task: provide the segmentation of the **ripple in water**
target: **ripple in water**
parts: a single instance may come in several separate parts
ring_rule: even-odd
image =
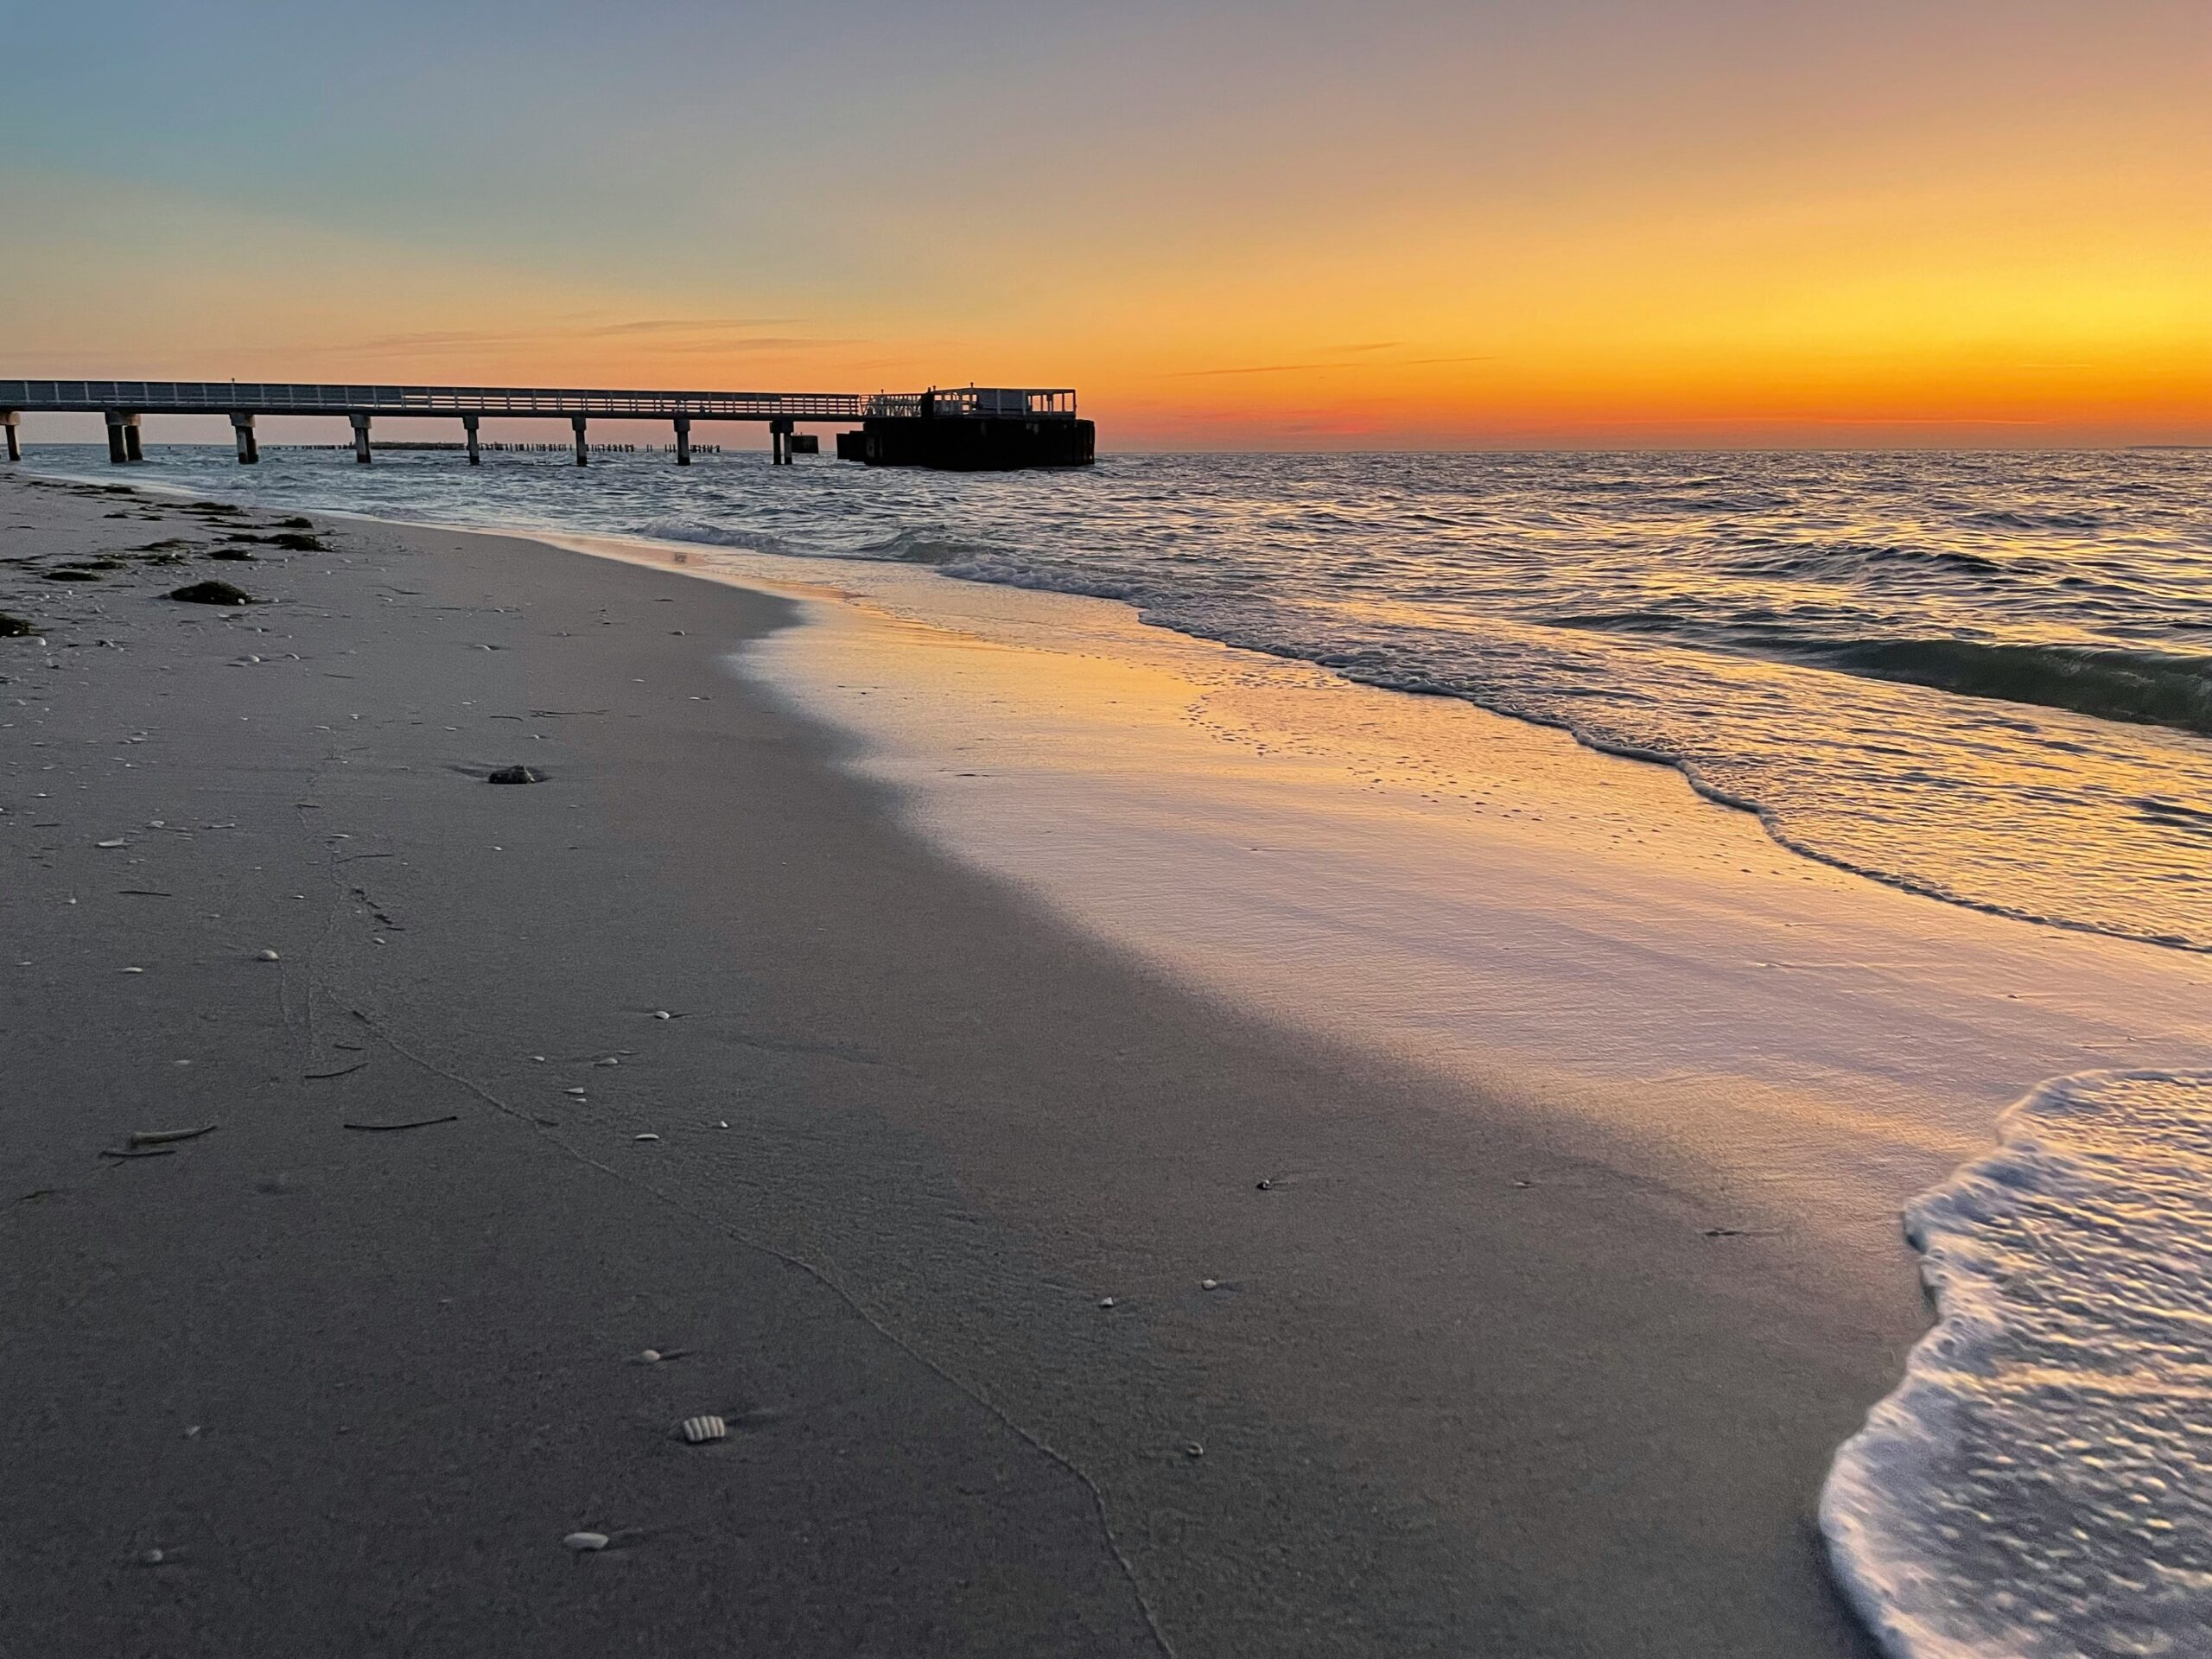
[[[1941,1319],[1911,1355],[1905,1380],[1837,1456],[1821,1503],[1821,1521],[1840,1577],[1884,1645],[1900,1659],[2132,1659],[2212,1653],[2212,1073],[2104,1072],[2057,1080],[2010,1109],[2000,1149],[1915,1203],[1906,1218]]]

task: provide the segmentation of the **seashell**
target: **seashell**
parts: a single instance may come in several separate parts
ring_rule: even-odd
[[[1184,1449],[1187,1457],[1194,1459],[1202,1458],[1205,1452],[1203,1445],[1195,1441],[1186,1443]]]
[[[727,1426],[723,1418],[718,1415],[700,1415],[685,1420],[681,1426],[681,1434],[687,1443],[696,1445],[721,1440],[727,1437]]]
[[[610,1067],[619,1065],[620,1062],[618,1058],[612,1057],[604,1057],[594,1062],[595,1065],[602,1067]]]
[[[128,844],[123,837],[99,841],[95,843],[96,848],[105,849],[121,848]]]
[[[1274,1183],[1270,1179],[1263,1179],[1255,1183],[1255,1190],[1265,1192],[1273,1190]]]
[[[280,960],[278,953],[273,950],[264,949],[257,953],[257,960],[264,962],[276,962]]]
[[[668,1020],[673,1017],[670,1011],[663,1009],[654,1010],[651,1017],[659,1020]]]
[[[633,1141],[643,1142],[658,1142],[660,1138],[658,1134],[651,1133],[641,1133],[633,1135]]]
[[[566,1535],[563,1541],[564,1547],[574,1552],[582,1553],[604,1550],[610,1541],[607,1535],[592,1531],[577,1531]]]
[[[637,1357],[637,1363],[649,1365],[659,1363],[664,1357],[657,1349],[648,1348],[642,1351]]]
[[[528,1058],[534,1063],[545,1063],[546,1057],[541,1054],[533,1054]]]
[[[1200,1282],[1201,1290],[1211,1291],[1218,1288],[1218,1281],[1211,1278],[1205,1278]]]
[[[120,971],[126,975],[142,975],[145,970],[141,967],[131,966],[124,968]]]
[[[168,1557],[169,1553],[156,1548],[148,1549],[141,1553],[137,1559],[142,1565],[151,1567],[162,1565]]]
[[[566,1088],[563,1092],[570,1096],[583,1097],[587,1092],[585,1089],[580,1086]]]
[[[1097,1306],[1103,1309],[1111,1309],[1116,1306],[1116,1299],[1110,1295],[1098,1300]]]

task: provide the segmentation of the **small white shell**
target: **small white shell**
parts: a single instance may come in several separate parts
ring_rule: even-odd
[[[724,1440],[727,1435],[727,1427],[723,1417],[710,1414],[696,1416],[685,1420],[681,1426],[681,1434],[687,1443],[695,1445]]]
[[[1116,1306],[1116,1299],[1108,1295],[1098,1301],[1097,1306],[1103,1309],[1111,1309]]]
[[[96,848],[104,849],[118,849],[127,845],[125,839],[117,838],[99,841],[95,843]]]
[[[653,1011],[652,1017],[657,1020],[671,1020],[673,1016],[670,1011],[662,1009]]]
[[[648,1348],[642,1351],[636,1357],[639,1363],[650,1365],[659,1363],[663,1357],[662,1352],[655,1349]]]
[[[634,1135],[633,1141],[642,1142],[657,1142],[660,1138],[658,1134],[651,1133],[641,1133]]]
[[[1201,1290],[1211,1291],[1218,1288],[1218,1281],[1212,1278],[1205,1278],[1200,1282]]]
[[[142,975],[145,970],[141,967],[131,966],[124,968],[120,971],[126,975]]]
[[[595,1065],[602,1067],[610,1067],[619,1065],[620,1062],[618,1058],[612,1057],[606,1057],[594,1061]]]
[[[281,960],[278,954],[275,950],[264,949],[257,953],[257,959],[263,962],[273,963]]]
[[[1184,1449],[1186,1456],[1193,1459],[1203,1458],[1205,1449],[1201,1443],[1192,1441],[1186,1444]]]
[[[581,1553],[604,1550],[611,1541],[606,1534],[590,1531],[577,1531],[566,1535],[563,1541],[564,1547],[572,1551]]]
[[[566,1095],[575,1097],[583,1097],[588,1091],[581,1086],[566,1088],[563,1091]]]

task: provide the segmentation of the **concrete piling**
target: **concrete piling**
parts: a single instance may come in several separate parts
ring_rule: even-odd
[[[771,420],[769,424],[772,444],[772,465],[791,465],[791,453],[789,440],[793,430],[794,423],[791,418],[780,417]]]
[[[143,461],[143,453],[139,429],[139,416],[133,412],[110,410],[105,412],[109,448],[109,459],[112,464],[124,464]]]
[[[464,415],[462,418],[465,432],[468,462],[472,465],[480,465],[480,459],[479,438],[480,417],[474,415]]]
[[[583,467],[588,464],[587,429],[587,416],[576,416],[572,417],[575,465]]]
[[[354,457],[357,464],[369,464],[372,461],[370,435],[372,416],[365,413],[353,413],[349,416],[354,435]]]
[[[234,430],[238,463],[244,465],[257,464],[259,460],[253,415],[249,412],[234,412],[229,416]]]
[[[19,462],[22,457],[19,433],[19,414],[13,410],[0,410],[0,431],[4,431],[5,457],[9,462]]]
[[[691,436],[691,424],[690,417],[679,416],[674,418],[677,464],[681,467],[692,465]]]

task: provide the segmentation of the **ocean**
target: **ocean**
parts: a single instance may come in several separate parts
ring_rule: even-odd
[[[2186,954],[2212,947],[2212,454],[2175,450],[2090,454],[1111,456],[1085,473],[961,477],[721,454],[680,471],[664,454],[491,454],[474,470],[451,453],[389,452],[365,468],[343,452],[271,449],[251,469],[218,448],[156,448],[132,480],[276,507],[734,550],[791,560],[877,560],[960,580],[1120,600],[1160,627],[1568,730],[1590,747],[1676,767],[1698,791],[1751,814],[1789,853],[2021,925],[2108,935]],[[2212,1618],[2212,1077],[2145,1070],[2056,1076],[2007,1116],[1999,1148],[1912,1205],[1905,1218],[1941,1315],[1897,1389],[1839,1455],[1821,1510],[1838,1577],[1891,1652],[1916,1659],[2196,1652]],[[100,451],[36,451],[33,463],[108,480]]]
[[[1567,728],[1593,747],[1675,765],[1700,791],[1755,813],[1792,850],[1917,892],[2016,917],[2204,950],[2212,940],[2212,453],[1113,456],[1084,473],[962,476],[810,461],[777,470],[753,453],[707,455],[681,470],[664,454],[605,453],[580,470],[563,454],[494,453],[474,470],[449,453],[389,452],[365,468],[343,452],[272,449],[251,469],[217,448],[156,448],[143,476],[231,498],[480,525],[626,536],[928,565],[950,577],[1119,598],[1159,626]],[[105,475],[97,451],[54,449],[83,475]]]

